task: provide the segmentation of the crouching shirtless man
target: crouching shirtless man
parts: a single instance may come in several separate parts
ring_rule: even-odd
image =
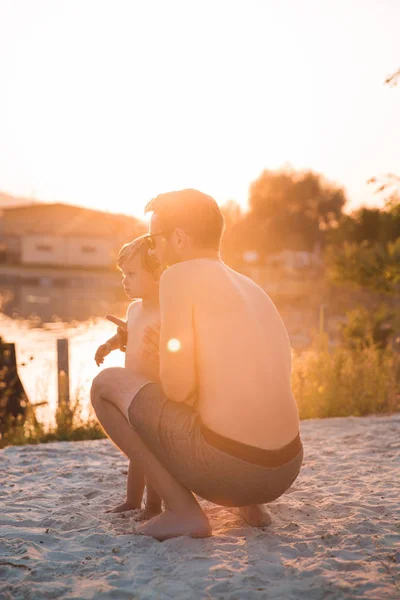
[[[211,535],[210,523],[193,494],[220,505],[239,508],[244,519],[253,525],[264,526],[271,520],[263,505],[281,496],[298,477],[303,457],[303,449],[299,434],[298,410],[291,389],[291,351],[286,329],[276,308],[266,293],[251,280],[228,267],[221,259],[219,251],[224,219],[217,204],[211,197],[195,190],[184,190],[160,195],[149,202],[145,210],[153,212],[148,239],[149,249],[166,268],[160,279],[161,328],[158,341],[153,330],[147,333],[148,349],[159,347],[161,385],[122,368],[107,368],[93,380],[92,403],[98,418],[109,437],[142,471],[164,502],[164,511],[140,527],[140,532],[161,540],[182,535],[205,537]]]

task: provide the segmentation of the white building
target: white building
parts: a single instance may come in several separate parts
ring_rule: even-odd
[[[122,244],[142,234],[145,226],[133,217],[109,213],[63,204],[35,204],[4,209],[0,224],[0,239],[3,249],[3,261],[9,264],[32,265],[40,265],[64,267],[105,268],[114,266],[118,251]]]

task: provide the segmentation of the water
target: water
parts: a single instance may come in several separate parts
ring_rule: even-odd
[[[7,342],[15,343],[18,369],[19,375],[31,404],[47,401],[47,405],[37,409],[37,416],[40,421],[50,425],[53,421],[57,402],[57,338],[65,338],[69,339],[70,396],[73,401],[78,394],[81,400],[83,418],[88,417],[90,402],[89,393],[92,380],[101,369],[112,366],[124,366],[124,354],[118,350],[111,353],[99,368],[94,361],[94,355],[98,346],[115,333],[117,327],[103,318],[95,318],[82,322],[77,322],[73,325],[60,322],[44,324],[40,327],[32,327],[36,320],[13,319],[0,313],[0,336]],[[124,318],[124,312],[114,312],[115,315]]]
[[[85,419],[89,412],[89,392],[92,379],[100,370],[94,361],[94,355],[98,346],[115,333],[116,327],[103,318],[108,313],[124,318],[129,301],[122,290],[120,273],[116,270],[98,271],[36,267],[32,269],[18,265],[0,265],[0,336],[7,342],[15,343],[18,368],[18,372],[30,402],[34,404],[46,401],[47,405],[37,409],[37,418],[47,424],[53,422],[57,401],[57,338],[69,339],[70,395],[72,400],[79,396],[83,410],[82,415]],[[124,354],[116,350],[108,356],[101,367],[124,365]]]
[[[83,322],[93,316],[99,317],[113,311],[118,305],[127,301],[121,283],[121,274],[116,271],[109,271],[101,272],[77,270],[60,270],[40,267],[33,269],[16,266],[0,265],[0,298],[2,302],[2,312],[10,316],[19,316],[26,319],[34,315],[43,322],[51,322],[58,319],[65,321],[77,320]]]

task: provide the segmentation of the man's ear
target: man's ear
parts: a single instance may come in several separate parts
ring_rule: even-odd
[[[181,248],[185,244],[188,237],[187,233],[182,229],[176,228],[174,234],[175,232],[175,240],[178,247]]]

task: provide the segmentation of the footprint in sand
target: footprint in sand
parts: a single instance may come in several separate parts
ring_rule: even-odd
[[[84,497],[89,500],[94,498],[102,494],[101,493],[101,492],[97,490],[93,490],[93,491],[85,493],[84,492]]]

